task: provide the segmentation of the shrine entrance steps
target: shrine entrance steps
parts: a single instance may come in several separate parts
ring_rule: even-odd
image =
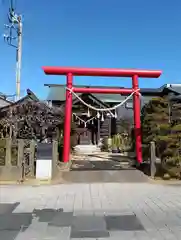
[[[79,145],[78,145],[74,147],[74,150],[75,154],[79,155],[83,154],[86,155],[99,153],[101,152],[100,148],[96,145],[89,144],[85,145],[81,145],[83,144]]]
[[[106,182],[135,183],[140,183],[149,181],[147,176],[146,176],[140,171],[133,167],[133,159],[126,157],[122,156],[119,154],[110,154],[100,152],[96,154],[85,154],[73,155],[71,160],[71,164],[69,170],[61,172],[61,178],[64,183],[102,183]]]

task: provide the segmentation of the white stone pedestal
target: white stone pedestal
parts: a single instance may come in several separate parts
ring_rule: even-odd
[[[43,180],[48,180],[52,178],[52,159],[37,159],[36,162],[36,179]]]
[[[52,172],[53,154],[53,144],[43,143],[39,143],[37,146],[37,152],[36,169],[36,179],[43,180],[47,180],[52,179]]]

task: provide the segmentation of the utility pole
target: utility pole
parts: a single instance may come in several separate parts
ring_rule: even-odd
[[[22,53],[22,23],[21,16],[18,16],[18,43],[16,51],[16,100],[19,100],[20,98],[20,85],[21,73],[21,69]]]
[[[20,90],[21,74],[21,70],[22,52],[22,19],[21,15],[16,14],[15,11],[13,4],[13,0],[11,0],[11,3],[8,14],[8,24],[6,24],[4,25],[8,32],[7,34],[4,34],[4,39],[8,44],[9,45],[16,48],[16,99],[15,99],[16,101],[20,99]]]

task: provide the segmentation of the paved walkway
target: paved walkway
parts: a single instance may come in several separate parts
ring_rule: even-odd
[[[48,186],[39,186],[35,187],[27,186],[1,186],[0,191],[0,240],[46,240],[64,240],[73,238],[86,240],[90,239],[135,240],[146,240],[181,239],[181,186],[170,186],[147,183],[106,183],[98,184],[94,183],[92,184],[67,184]]]

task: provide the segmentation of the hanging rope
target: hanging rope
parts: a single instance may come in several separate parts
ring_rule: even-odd
[[[79,117],[79,115],[78,117],[76,113],[73,113],[74,116],[82,122],[83,122],[86,128],[87,123],[88,123],[95,119],[97,117],[95,116],[91,118],[86,121]]]
[[[98,112],[103,112],[115,110],[127,102],[134,94],[140,90],[141,89],[138,89],[134,91],[124,100],[118,104],[112,107],[108,108],[97,108],[92,106],[88,104],[76,94],[73,90],[74,89],[67,88],[66,86],[66,89],[72,93],[80,102],[86,106],[87,106],[87,108],[94,110]]]

